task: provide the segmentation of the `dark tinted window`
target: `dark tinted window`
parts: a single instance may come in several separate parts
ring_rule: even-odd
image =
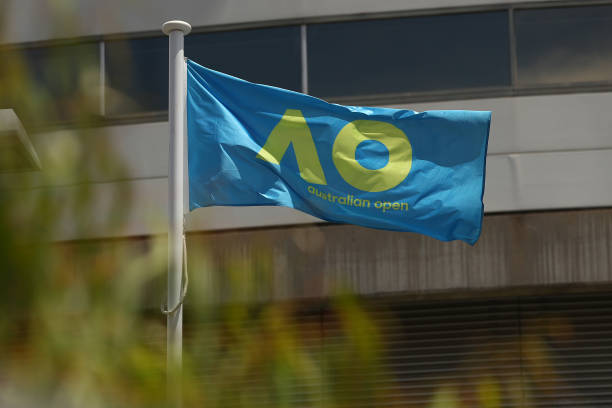
[[[84,119],[99,112],[99,55],[97,42],[82,44],[29,48],[0,52],[0,108],[13,108],[26,126],[54,123]]]
[[[612,6],[599,6],[595,7],[582,7],[527,10],[517,11],[515,15],[518,71],[519,82],[523,84],[553,84],[608,81],[612,80]]]
[[[168,105],[168,37],[161,37],[110,41],[106,42],[106,70],[107,80],[106,111],[107,115],[129,114],[146,112],[165,111]]]
[[[300,48],[298,27],[281,27],[276,28],[195,34],[191,34],[185,37],[185,55],[197,63],[250,81],[299,90],[300,84]],[[107,96],[107,114],[111,115],[163,111],[167,110],[168,100],[168,37],[163,37],[130,40],[108,41],[106,47],[108,84],[111,88]]]
[[[189,35],[185,40],[186,54],[192,60],[209,68],[216,70],[254,82],[276,86],[297,91],[301,91],[300,27],[280,27],[273,28],[227,32],[196,34]]]
[[[321,24],[309,26],[308,37],[309,65],[309,88],[315,96],[352,96],[359,95],[425,91],[496,86],[506,86],[510,84],[509,59],[508,21],[506,12],[485,13],[432,16],[353,22]]]

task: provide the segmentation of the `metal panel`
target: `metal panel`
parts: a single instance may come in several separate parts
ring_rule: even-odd
[[[284,326],[265,338],[281,335],[292,340],[290,352],[305,357],[313,364],[301,387],[292,387],[287,397],[306,406],[317,405],[321,400],[351,402],[346,406],[363,407],[483,406],[508,407],[608,406],[612,399],[609,384],[612,377],[612,303],[608,292],[584,296],[563,296],[496,298],[477,300],[412,301],[404,297],[360,298],[357,315],[343,314],[331,307],[316,308],[316,301],[308,315],[290,315]],[[232,349],[229,345],[245,336],[266,333],[265,319],[253,313],[241,330],[232,325],[234,337],[223,336],[223,322],[187,320],[187,347],[196,350],[197,369],[202,371],[203,386],[228,386],[214,374],[241,360],[227,351]],[[231,386],[238,393],[249,393],[251,398],[264,397],[274,388],[274,383],[266,380],[265,358],[278,359],[276,354],[263,353],[258,365],[254,365]],[[347,333],[347,324],[352,318],[368,329],[353,337]],[[367,345],[367,357],[353,348],[361,341]],[[325,377],[325,369],[333,373],[332,377]],[[260,346],[253,344],[251,350]]]
[[[355,401],[354,406],[406,406],[411,407],[438,406],[440,399],[447,404],[439,406],[489,406],[520,407],[521,385],[521,361],[520,324],[516,302],[496,299],[488,301],[416,303],[400,299],[364,299],[361,303],[376,328],[380,333],[379,356],[373,365],[378,369],[377,380],[365,385],[371,387],[372,394],[379,396],[375,404],[370,404],[366,401]],[[341,341],[343,336],[335,333],[333,314],[323,314],[324,343]],[[363,377],[363,372],[347,370],[338,382],[349,385]],[[487,396],[491,401],[484,401],[479,391],[482,383],[491,384],[502,392]]]
[[[523,358],[525,406],[556,407],[563,405],[572,406],[609,406],[612,400],[610,381],[612,377],[612,342],[610,338],[612,327],[612,302],[608,293],[603,295],[580,298],[573,297],[521,299],[520,306]]]
[[[480,301],[467,301],[414,303],[401,298],[392,299],[366,300],[362,303],[381,332],[381,356],[378,360],[381,381],[370,383],[379,397],[378,406],[439,406],[435,403],[445,402],[444,406],[496,406],[511,407],[608,406],[612,398],[608,382],[612,377],[612,342],[608,339],[612,329],[612,304],[607,293],[582,297],[570,296],[531,298],[491,299]],[[338,378],[340,382],[358,381],[362,373],[348,371],[348,378]],[[330,324],[330,316],[323,315],[324,329]],[[330,341],[324,330],[323,342]]]
[[[612,103],[612,93],[586,93],[584,94],[550,95],[483,99],[425,103],[391,106],[396,108],[411,109],[418,111],[446,109],[489,110],[493,111],[488,154],[555,151],[564,150],[582,150],[612,148],[612,137],[610,133],[612,126],[612,117],[609,113],[609,107]]]
[[[487,158],[487,174],[485,190],[485,211],[491,212],[544,209],[612,206],[612,180],[609,176],[612,171],[612,149],[604,150],[514,154],[504,155],[494,155]]]

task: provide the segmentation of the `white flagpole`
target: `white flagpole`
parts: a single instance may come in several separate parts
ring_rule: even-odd
[[[184,232],[183,215],[183,176],[184,124],[186,97],[184,88],[186,73],[186,67],[184,57],[184,38],[191,30],[191,25],[182,21],[174,20],[163,23],[162,30],[169,38],[169,122],[170,132],[169,155],[169,174],[168,178],[169,190],[168,272],[167,293],[167,369],[168,400],[171,406],[178,407],[182,406],[182,385],[181,381],[182,361],[182,315],[181,292],[183,256],[183,236]]]

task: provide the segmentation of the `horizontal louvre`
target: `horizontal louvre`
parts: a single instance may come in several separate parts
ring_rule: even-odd
[[[611,406],[612,397],[612,301],[605,295],[593,295],[419,303],[396,298],[371,298],[360,301],[356,322],[351,322],[351,316],[330,306],[312,309],[309,313],[287,316],[279,332],[273,333],[267,321],[256,314],[245,320],[240,328],[210,322],[195,324],[186,319],[185,344],[194,357],[196,379],[207,387],[224,387],[236,394],[237,398],[224,400],[224,406],[261,406],[279,403],[279,389],[272,365],[288,363],[284,359],[297,359],[310,366],[309,370],[291,369],[287,372],[288,383],[284,389],[289,406],[311,407],[329,405],[360,407],[450,407],[459,406],[482,407],[571,407]],[[230,381],[219,372],[242,365],[245,370]],[[284,338],[291,342],[292,350],[280,349],[276,342]],[[246,346],[246,351],[232,350],[232,344]]]
[[[586,297],[575,296],[558,298],[548,297],[525,299],[521,300],[521,324],[523,336],[523,371],[526,405],[541,407],[576,406],[609,406],[612,399],[612,322],[612,301],[609,295],[597,295]]]
[[[519,310],[515,301],[465,302],[450,302],[423,304],[411,302],[390,302],[384,299],[365,302],[370,318],[375,321],[380,334],[381,354],[373,365],[383,373],[379,376],[387,381],[374,381],[369,384],[376,399],[353,401],[353,406],[389,406],[428,407],[443,394],[456,395],[465,406],[480,406],[478,393],[464,391],[484,379],[500,384],[502,388],[514,391],[497,396],[496,407],[516,407],[516,396],[520,391],[520,337]],[[324,318],[324,341],[335,342],[338,335],[332,318]],[[338,383],[351,383],[351,375],[357,377],[362,373],[347,370],[345,376],[338,379]]]

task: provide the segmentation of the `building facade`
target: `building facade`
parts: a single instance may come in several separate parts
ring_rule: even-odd
[[[18,52],[40,87],[46,89],[60,108],[54,117],[34,117],[16,100],[1,102],[20,116],[40,160],[42,170],[29,173],[30,187],[23,196],[52,192],[59,200],[77,193],[77,185],[88,183],[95,198],[90,205],[91,228],[76,228],[68,208],[53,238],[59,242],[106,241],[133,247],[164,236],[168,185],[167,38],[159,31],[164,20],[183,19],[195,28],[185,41],[185,55],[203,65],[252,81],[295,90],[342,104],[383,106],[416,110],[451,109],[491,110],[493,114],[486,171],[485,216],[482,236],[474,248],[462,243],[442,243],[428,237],[329,224],[288,208],[202,208],[186,216],[191,273],[203,270],[224,271],[237,263],[247,273],[271,270],[270,282],[240,300],[271,301],[323,301],[342,289],[358,294],[385,331],[386,365],[394,377],[380,386],[390,390],[389,405],[452,406],[455,397],[468,406],[480,406],[478,393],[497,392],[501,406],[607,406],[612,404],[612,299],[612,55],[612,1],[383,0],[379,1],[321,1],[243,0],[163,2],[77,1],[77,17],[72,25],[56,24],[51,10],[33,0],[9,2],[4,11],[4,60]],[[51,141],[69,144],[76,137],[93,151],[102,136],[126,166],[119,171],[93,172],[78,178],[71,174],[50,179],[42,174],[57,165]],[[134,195],[125,209],[128,222],[118,229],[103,221],[126,189]],[[83,122],[79,106],[66,98],[76,92],[96,108],[96,118]],[[51,76],[46,67],[58,67],[65,77]],[[224,290],[212,290],[211,299],[224,300]],[[2,181],[10,186],[12,174],[4,173]],[[324,331],[326,315],[323,307],[319,313]]]

